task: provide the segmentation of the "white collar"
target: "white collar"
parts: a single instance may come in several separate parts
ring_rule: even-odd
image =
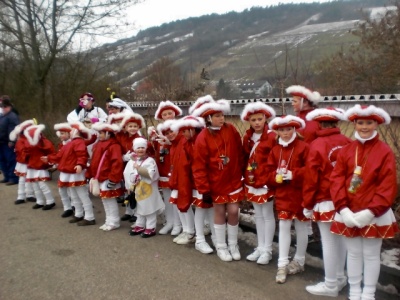
[[[354,137],[363,144],[367,141],[370,140],[371,140],[376,137],[377,133],[377,131],[375,130],[372,135],[372,136],[366,139],[361,138],[357,131],[355,132]]]
[[[288,142],[283,141],[280,137],[278,140],[278,143],[284,147],[288,147],[288,145],[294,141],[297,135],[296,131],[294,131],[292,136]]]

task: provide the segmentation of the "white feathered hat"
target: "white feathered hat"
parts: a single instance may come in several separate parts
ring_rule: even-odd
[[[202,97],[201,97],[196,100],[194,104],[190,107],[188,111],[190,115],[192,115],[194,110],[195,110],[202,106],[203,104],[215,102],[215,101],[211,95],[207,95]]]
[[[145,127],[145,121],[143,117],[140,114],[136,113],[126,113],[123,118],[120,124],[121,128],[124,128],[128,123],[133,122],[138,124],[139,128],[141,128]]]
[[[69,126],[70,124],[72,130],[71,133],[73,139],[74,135],[73,131],[74,129],[78,131],[81,137],[82,137],[87,140],[90,140],[92,135],[91,134],[90,129],[89,129],[81,122],[77,121],[74,121],[69,123]],[[94,125],[93,123],[92,128]],[[95,123],[96,124],[99,122]]]
[[[280,128],[287,127],[293,127],[296,129],[303,129],[305,126],[305,122],[301,118],[291,115],[286,115],[288,116],[276,117],[268,124],[270,129],[272,130],[276,130]]]
[[[349,109],[345,112],[345,118],[350,121],[354,121],[358,119],[369,119],[377,121],[378,124],[390,124],[391,120],[391,119],[388,113],[384,110],[373,105],[366,106],[357,104],[353,107]]]
[[[116,133],[120,131],[120,127],[116,124],[113,124],[103,123],[98,122],[92,125],[92,129],[93,129],[99,132],[101,131],[110,132]]]
[[[192,114],[193,116],[205,118],[206,117],[213,114],[222,112],[224,114],[228,114],[230,111],[230,105],[228,101],[224,99],[223,99],[212,102],[210,102],[203,104],[197,108],[193,110]]]
[[[253,103],[248,103],[244,108],[241,114],[241,120],[244,121],[248,121],[251,115],[259,113],[261,113],[265,115],[267,119],[276,117],[276,113],[274,109],[268,105],[267,105],[262,102],[255,102]]]
[[[66,132],[70,133],[72,130],[72,126],[71,128],[70,124],[65,122],[66,123],[60,123],[54,124],[54,130],[56,130],[56,134],[59,138],[60,136],[60,132]]]
[[[343,109],[331,107],[326,107],[328,108],[323,108],[315,109],[310,112],[306,115],[306,119],[309,121],[313,120],[316,121],[320,122],[324,121],[333,122],[337,122],[343,120],[344,120],[344,113],[345,111]]]
[[[24,130],[24,134],[28,141],[30,145],[34,146],[37,145],[40,139],[41,134],[45,128],[45,125],[41,124],[37,125],[32,125],[28,127]]]
[[[160,135],[164,135],[163,133],[169,130],[172,130],[172,128],[171,128],[174,123],[178,121],[176,120],[166,120],[166,121],[157,125],[157,130]]]
[[[183,115],[182,114],[182,110],[176,105],[170,101],[168,100],[164,101],[161,101],[155,113],[155,119],[159,121],[163,119],[162,118],[161,115],[163,111],[168,110],[173,110],[175,113],[175,117]]]
[[[178,120],[171,125],[171,130],[175,132],[177,132],[183,129],[196,128],[204,128],[205,126],[205,122],[203,118],[191,116],[189,115],[190,116],[185,116],[185,117]]]
[[[9,135],[9,139],[12,141],[16,141],[17,138],[20,133],[24,131],[24,130],[30,126],[35,125],[35,120],[31,119],[29,120],[27,120],[21,123],[14,128],[15,129],[11,131]]]
[[[314,104],[316,104],[323,100],[322,99],[321,95],[317,92],[316,91],[312,91],[309,89],[303,86],[297,85],[293,85],[291,86],[290,86],[286,89],[286,93],[290,94],[293,96],[298,96],[308,100]]]

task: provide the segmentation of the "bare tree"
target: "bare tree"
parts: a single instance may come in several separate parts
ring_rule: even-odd
[[[73,41],[78,35],[85,36],[116,34],[124,26],[128,25],[125,21],[124,15],[128,6],[138,3],[141,0],[0,0],[0,44],[14,53],[19,60],[19,67],[28,72],[26,86],[36,98],[39,107],[45,107],[52,111],[52,103],[46,95],[46,84],[50,70],[56,58],[70,48]]]

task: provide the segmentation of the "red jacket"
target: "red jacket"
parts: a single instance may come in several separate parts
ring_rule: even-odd
[[[126,132],[121,132],[123,131],[116,133],[116,138],[119,144],[121,145],[122,149],[122,154],[125,154],[129,151],[133,152],[132,151],[133,145],[133,140],[138,137],[140,137],[141,136],[137,133],[131,136]]]
[[[306,115],[313,110],[315,109],[313,107],[312,109],[300,111],[297,116],[305,121],[305,128],[303,129],[298,129],[297,132],[298,132],[304,137],[304,141],[309,144],[314,140],[317,138],[317,133],[320,129],[319,124],[319,122],[313,120],[311,121],[307,121],[306,119]]]
[[[42,162],[40,158],[43,156],[47,156],[55,152],[55,149],[53,145],[47,138],[42,135],[41,135],[40,139],[37,145],[34,146],[30,145],[27,148],[28,163],[28,168],[38,170],[45,170],[51,167],[50,166],[50,165],[46,163]]]
[[[101,159],[105,151],[107,151],[102,165],[99,171],[99,175],[98,179],[100,183],[108,179],[109,180],[115,183],[119,183],[123,177],[123,171],[124,167],[122,159],[122,154],[121,147],[118,143],[115,137],[111,137],[107,140],[99,141],[94,145],[93,149],[93,153],[91,163],[86,176],[88,178],[95,177],[100,164]]]
[[[363,144],[357,140],[342,148],[338,154],[337,161],[330,178],[331,182],[331,195],[336,209],[339,213],[343,208],[348,207],[351,211],[356,212],[369,208],[376,217],[383,215],[386,211],[390,209],[397,194],[397,185],[395,156],[389,146],[383,142],[379,140],[379,134],[374,139],[367,141]],[[362,167],[362,183],[358,191],[354,194],[347,192],[356,166],[355,157],[358,148],[358,165]]]
[[[220,130],[212,130],[208,128],[203,129],[198,136],[195,143],[194,154],[194,160],[192,165],[192,169],[195,182],[196,189],[202,194],[210,192],[213,197],[218,196],[225,196],[241,188],[243,184],[241,180],[243,171],[244,161],[244,154],[240,136],[235,127],[231,124],[225,123]],[[225,155],[230,161],[225,165],[222,164],[221,155]]]
[[[16,142],[14,150],[16,155],[16,161],[23,164],[27,164],[28,160],[27,152],[27,148],[30,147],[29,143],[26,137],[22,134],[20,134]]]
[[[180,133],[172,142],[170,150],[171,172],[169,179],[169,184],[170,188],[178,191],[177,207],[181,212],[185,212],[189,209],[192,202],[192,195],[193,183],[192,181],[190,161],[185,152],[184,145],[187,141]]]
[[[251,151],[255,143],[251,138],[255,130],[251,128],[247,130],[243,138],[243,146],[245,154],[245,164],[244,181],[246,185],[251,186],[255,188],[260,188],[266,185],[266,181],[267,163],[268,156],[271,150],[276,144],[276,134],[272,131],[268,132],[268,127],[269,126],[265,125],[264,131],[261,135],[258,145],[252,155],[250,156]],[[248,172],[247,167],[256,164],[256,168],[253,170],[254,176],[254,183],[250,184],[247,176]]]
[[[303,141],[302,141],[297,138],[285,148],[279,144],[273,147],[268,157],[268,163],[266,176],[267,178],[267,185],[275,188],[275,202],[277,211],[286,211],[296,213],[294,214],[301,213],[303,209],[301,205],[302,201],[302,188],[306,161],[309,150],[309,145]],[[293,179],[289,181],[284,181],[280,184],[275,181],[276,171],[281,160],[286,160],[288,170],[292,171]]]
[[[78,165],[82,166],[82,169],[86,169],[87,163],[89,156],[85,142],[82,138],[78,137],[73,139],[69,142],[61,147],[57,153],[48,155],[48,159],[50,163],[54,164],[58,164],[58,170],[62,172],[72,174],[77,172],[74,167]]]
[[[171,145],[162,145],[156,141],[152,141],[152,147],[151,147],[154,151],[154,157],[156,161],[160,176],[161,177],[168,177],[170,172],[171,163],[170,162],[170,149]],[[163,152],[162,154],[159,152]]]
[[[339,150],[352,141],[340,133],[340,128],[330,128],[328,129],[323,129],[317,132],[318,138],[310,144],[310,150],[307,158],[305,174],[305,179],[303,187],[303,207],[312,210],[315,204],[324,201],[332,199],[330,192],[330,184],[331,186],[330,176],[336,161]]]

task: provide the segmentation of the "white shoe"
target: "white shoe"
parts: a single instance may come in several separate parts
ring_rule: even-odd
[[[257,248],[255,248],[254,252],[253,252],[245,258],[250,261],[254,261],[253,262],[258,260],[258,259],[261,255],[261,253],[259,249]]]
[[[208,243],[204,241],[205,242],[196,243],[195,245],[195,249],[204,254],[209,254],[213,252],[213,250],[209,245]]]
[[[188,233],[184,233],[184,236],[176,241],[177,244],[181,245],[185,245],[190,243],[194,243],[196,238],[195,239],[195,235],[193,234]]]
[[[338,292],[340,292],[347,284],[347,277],[345,276],[341,277],[340,277],[337,279],[338,283]]]
[[[187,234],[184,232],[183,232],[181,233],[173,239],[173,242],[176,243]]]
[[[276,277],[276,283],[278,283],[282,284],[286,282],[287,272],[287,268],[285,267],[278,267],[278,269]]]
[[[227,248],[228,247],[223,247],[221,248],[217,248],[217,254],[219,258],[223,261],[228,262],[232,261],[232,257]]]
[[[287,267],[287,270],[288,274],[293,275],[304,271],[304,266],[300,265],[300,263],[298,261],[294,260],[292,260]]]
[[[210,225],[209,224],[205,224],[204,227],[203,231],[205,236],[210,235],[211,233]]]
[[[103,229],[108,225],[104,224],[98,228],[101,230],[105,230]]]
[[[182,230],[182,227],[180,226],[173,226],[171,233],[172,236],[175,236],[180,234]]]
[[[106,225],[105,228],[102,229],[105,231],[111,231],[119,228],[121,226],[117,225],[119,226],[111,225]]]
[[[237,244],[233,245],[229,245],[229,251],[233,259],[237,261],[241,259],[241,254],[240,256],[239,248]]]
[[[271,253],[267,251],[263,250],[265,251],[262,251],[260,256],[257,261],[257,264],[265,265],[268,264],[272,257]]]
[[[333,288],[328,288],[325,284],[324,282],[321,282],[315,285],[306,286],[306,289],[310,294],[322,296],[337,297],[338,295],[338,289],[337,287]]]
[[[172,225],[167,223],[168,224],[166,224],[160,229],[158,233],[161,235],[163,235],[167,234],[171,231],[173,227]]]

